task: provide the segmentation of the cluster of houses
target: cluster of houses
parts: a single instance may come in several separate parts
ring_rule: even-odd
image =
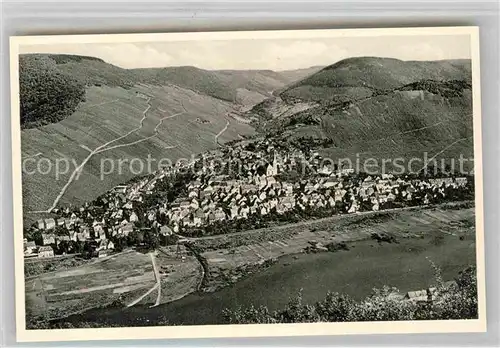
[[[183,227],[198,227],[218,221],[244,219],[253,214],[258,214],[262,217],[274,212],[282,214],[295,209],[301,210],[327,208],[335,209],[340,206],[345,207],[347,213],[354,213],[364,209],[376,211],[381,209],[390,202],[399,202],[403,204],[423,195],[423,204],[429,204],[437,198],[446,198],[445,189],[459,189],[467,184],[467,178],[450,179],[452,178],[438,179],[433,182],[416,180],[408,181],[390,176],[378,177],[368,177],[358,183],[341,176],[314,178],[293,183],[278,181],[275,176],[257,175],[251,180],[246,179],[240,180],[229,179],[224,176],[217,176],[204,183],[197,180],[188,185],[188,197],[182,197],[171,203],[165,202],[160,208],[160,213],[165,214],[173,231],[177,233],[182,231]]]
[[[207,153],[191,165],[196,168],[194,178],[187,186],[186,195],[171,202],[166,201],[159,205],[158,212],[166,217],[169,227],[176,233],[182,233],[184,228],[201,227],[217,222],[245,219],[254,214],[264,217],[272,213],[283,214],[289,211],[326,208],[336,209],[340,206],[344,207],[346,213],[354,213],[361,210],[379,210],[391,202],[405,204],[419,198],[422,204],[429,204],[440,198],[445,198],[448,190],[461,190],[467,186],[467,178],[406,179],[390,175],[360,177],[355,176],[352,169],[336,170],[328,166],[321,166],[320,158],[315,154],[305,154],[299,151],[286,149],[281,152],[271,144],[265,143],[258,147],[253,144],[252,151],[245,150],[243,146],[234,146]],[[292,181],[286,179],[281,174],[288,171],[296,171],[303,167],[302,161],[306,161],[311,174]]]
[[[104,220],[99,221],[95,220],[92,224],[88,225],[79,217],[75,213],[71,213],[71,217],[47,218],[38,220],[34,225],[34,229],[40,233],[38,240],[32,240],[24,239],[24,256],[30,258],[34,257],[43,258],[53,257],[57,254],[76,253],[76,245],[88,243],[92,245],[96,256],[102,257],[108,255],[108,253],[114,249],[114,244],[112,240],[108,239],[104,230]]]
[[[270,140],[262,139],[242,142],[203,154],[190,163],[163,169],[154,174],[125,185],[118,186],[93,202],[74,210],[67,208],[53,211],[58,217],[39,220],[33,228],[42,231],[41,246],[34,245],[33,241],[25,241],[25,252],[27,256],[49,257],[54,255],[54,248],[63,242],[85,243],[93,242],[99,257],[114,249],[114,242],[140,229],[154,229],[164,237],[193,227],[202,228],[217,222],[246,219],[253,215],[264,217],[275,213],[282,214],[295,210],[331,209],[333,214],[341,207],[343,213],[353,213],[363,210],[381,210],[392,203],[407,204],[418,199],[420,204],[428,204],[445,197],[450,190],[463,190],[467,185],[467,178],[455,178],[413,179],[383,174],[379,176],[361,176],[354,173],[352,169],[340,169],[323,164],[317,153],[305,153],[299,150],[275,146]],[[161,182],[165,182],[187,168],[192,174],[181,195],[170,201],[165,197],[153,206],[143,207],[147,196],[153,194]],[[297,178],[289,178],[286,173],[304,171],[308,173]]]

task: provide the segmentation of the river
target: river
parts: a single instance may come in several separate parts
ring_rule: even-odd
[[[284,307],[289,298],[295,296],[302,290],[303,301],[309,303],[323,299],[329,290],[348,294],[354,298],[361,299],[370,294],[373,288],[379,288],[385,285],[397,287],[404,293],[411,290],[420,290],[433,284],[434,272],[429,260],[441,267],[443,279],[448,280],[452,279],[468,265],[475,264],[475,244],[472,236],[462,241],[456,236],[445,235],[439,239],[428,238],[403,240],[396,244],[382,244],[372,241],[361,241],[350,245],[350,250],[331,253],[288,255],[281,258],[274,265],[259,273],[251,275],[232,286],[212,293],[191,294],[180,300],[152,308],[138,306],[126,309],[120,308],[107,308],[91,310],[82,314],[69,317],[68,321],[75,323],[83,321],[97,322],[103,325],[136,326],[150,325],[215,324],[224,323],[223,309],[254,305],[266,305],[272,310]]]

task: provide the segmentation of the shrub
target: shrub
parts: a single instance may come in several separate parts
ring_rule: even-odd
[[[240,307],[234,310],[224,309],[224,317],[227,322],[234,324],[265,323],[335,322],[378,321],[428,320],[473,319],[478,317],[477,306],[476,274],[475,267],[470,267],[461,272],[456,279],[456,284],[449,286],[445,286],[441,278],[439,268],[431,263],[434,268],[437,285],[434,300],[421,303],[405,299],[396,288],[383,287],[382,289],[375,289],[371,295],[361,301],[357,301],[344,294],[328,293],[325,299],[312,304],[303,304],[301,292],[296,298],[290,300],[284,309],[271,312],[264,306],[245,309]]]

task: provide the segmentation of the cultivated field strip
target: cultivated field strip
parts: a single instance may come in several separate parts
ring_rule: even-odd
[[[99,260],[91,264],[87,264],[74,269],[45,274],[26,281],[27,305],[33,308],[39,308],[41,312],[48,310],[48,317],[57,317],[62,312],[70,314],[75,310],[74,303],[75,299],[94,306],[104,305],[116,300],[120,296],[128,294],[132,296],[143,288],[151,288],[156,282],[153,267],[149,256],[134,252],[126,252],[104,260]],[[39,305],[30,305],[34,301]]]
[[[109,304],[121,298],[121,303],[129,307],[148,304],[155,306],[181,298],[194,291],[198,288],[202,278],[199,264],[195,258],[191,256],[183,260],[176,258],[174,251],[169,250],[166,255],[160,253],[155,257],[153,253],[143,254],[131,250],[98,260],[94,262],[70,269],[47,273],[27,279],[25,283],[27,309],[34,315],[44,315],[50,319],[59,318],[97,307]],[[160,270],[166,267],[172,270],[167,274],[160,274]],[[85,308],[81,307],[85,302]]]

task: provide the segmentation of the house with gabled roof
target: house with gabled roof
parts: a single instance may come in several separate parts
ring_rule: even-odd
[[[110,255],[110,251],[106,249],[99,249],[97,252],[97,256],[98,258],[102,258]]]
[[[54,229],[56,226],[56,222],[54,218],[48,218],[44,220],[45,225],[45,229],[48,230]]]
[[[53,234],[42,234],[42,245],[46,245],[55,244],[55,235]]]
[[[199,201],[195,198],[194,197],[191,201],[190,206],[190,208],[195,210],[199,208],[200,206]]]
[[[41,258],[45,258],[54,257],[54,251],[52,247],[50,246],[41,246],[38,250],[38,257]]]
[[[219,221],[222,221],[226,219],[226,213],[221,209],[214,211],[214,218]]]
[[[286,196],[279,199],[279,202],[288,208],[290,208],[290,209],[294,207],[296,203],[295,198],[292,196]]]
[[[244,204],[240,209],[239,213],[243,218],[247,218],[250,213],[250,209],[248,205]]]

